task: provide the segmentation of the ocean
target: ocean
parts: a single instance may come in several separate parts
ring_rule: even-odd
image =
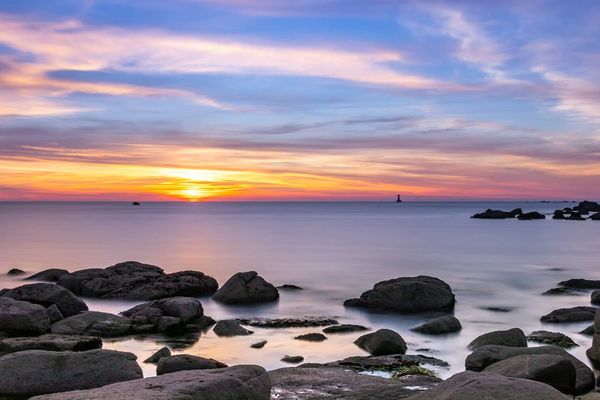
[[[489,208],[508,210],[519,207],[526,211],[550,212],[573,203],[491,202],[284,202],[212,203],[143,203],[138,208],[122,202],[0,202],[0,288],[22,285],[21,277],[7,277],[4,273],[15,266],[31,273],[51,267],[77,269],[109,266],[122,261],[134,260],[160,266],[168,272],[190,269],[206,272],[222,284],[235,272],[254,270],[274,285],[293,284],[306,288],[301,291],[281,291],[278,303],[256,306],[224,306],[202,297],[205,313],[215,318],[320,316],[337,318],[341,323],[357,323],[376,329],[385,327],[399,332],[408,343],[408,353],[434,356],[449,362],[451,366],[436,371],[443,379],[463,369],[469,341],[487,331],[519,327],[527,333],[541,329],[566,333],[580,345],[571,352],[586,362],[585,352],[592,339],[577,333],[590,324],[542,325],[538,318],[554,309],[590,304],[589,292],[574,296],[541,296],[542,292],[569,278],[600,279],[600,222],[556,221],[551,219],[530,221],[470,219],[471,215]],[[352,343],[361,334],[331,335],[323,343],[309,343],[292,339],[301,333],[320,332],[320,328],[286,329],[252,328],[254,335],[219,339],[210,330],[200,337],[191,335],[169,337],[151,335],[105,340],[104,348],[136,352],[146,375],[154,375],[155,366],[141,362],[165,343],[175,352],[211,357],[228,364],[259,364],[268,369],[289,366],[279,360],[285,355],[303,355],[306,362],[325,362],[365,353]],[[343,300],[358,296],[379,281],[400,276],[431,275],[450,283],[457,297],[455,314],[464,326],[460,333],[440,336],[426,336],[409,331],[424,320],[424,316],[383,314],[343,308]],[[137,302],[85,299],[91,309],[116,313],[132,307]],[[259,350],[248,347],[263,338],[269,343]],[[508,312],[489,311],[488,307],[505,308]]]

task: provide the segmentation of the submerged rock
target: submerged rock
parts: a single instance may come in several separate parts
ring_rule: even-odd
[[[313,342],[321,342],[328,339],[327,338],[326,336],[320,333],[308,333],[306,334],[305,334],[294,337],[294,339],[299,340]]]
[[[473,340],[467,347],[472,350],[485,345],[499,345],[513,347],[527,347],[527,340],[523,331],[518,328],[514,328],[506,330],[496,331],[483,334]]]
[[[306,317],[304,318],[289,318],[267,319],[262,318],[248,319],[241,319],[239,320],[241,324],[262,328],[295,328],[318,327],[331,325],[339,323],[335,319],[319,317]]]
[[[183,354],[178,355],[161,357],[157,366],[157,375],[161,375],[186,370],[198,370],[222,368],[226,368],[227,365],[211,358],[207,358]]]
[[[354,342],[357,346],[371,354],[376,356],[394,354],[402,354],[406,353],[407,345],[401,336],[397,333],[388,329],[380,329],[378,331],[361,336]]]
[[[260,349],[264,347],[267,343],[267,341],[265,340],[261,340],[261,341],[251,344],[250,347],[256,349]]]
[[[332,334],[345,333],[349,333],[369,330],[370,329],[361,325],[347,324],[342,324],[338,325],[329,326],[323,329],[323,333]]]
[[[418,276],[416,277],[403,277],[377,283],[374,288],[365,292],[357,299],[350,299],[345,301],[344,305],[352,307],[361,307],[392,311],[403,313],[411,313],[429,311],[450,311],[454,308],[455,302],[455,297],[449,285],[441,280],[433,277],[425,276]]]
[[[241,272],[234,275],[213,295],[213,299],[224,304],[247,304],[268,302],[277,301],[279,297],[278,290],[270,283],[266,281],[253,270],[248,272]]]
[[[284,284],[276,287],[278,288],[276,289],[283,290],[289,290],[291,291],[304,290],[304,288],[296,285],[290,284]]]
[[[130,333],[131,327],[130,320],[113,314],[95,311],[87,311],[82,313],[66,318],[51,325],[51,331],[56,334],[71,335],[87,335],[105,337],[121,336]]]
[[[462,328],[460,321],[454,316],[449,315],[445,316],[436,317],[426,321],[422,324],[410,330],[424,334],[428,334],[432,335],[452,333],[460,331]]]
[[[77,314],[88,309],[87,305],[68,290],[62,287],[49,283],[33,283],[4,291],[0,296],[11,298],[15,300],[20,300],[48,307],[52,305],[56,305],[62,315],[66,317]]]
[[[596,310],[596,308],[594,307],[579,306],[579,307],[564,308],[555,310],[548,314],[541,317],[541,322],[548,323],[568,323],[572,322],[593,321]]]
[[[18,268],[12,268],[5,274],[8,276],[16,276],[25,274],[26,272]]]
[[[240,336],[253,334],[253,331],[247,330],[241,326],[238,320],[221,320],[214,326],[213,330],[217,336],[229,337],[234,336]]]
[[[64,351],[84,351],[102,348],[102,341],[99,337],[89,336],[66,335],[52,334],[45,334],[45,335],[34,337],[20,337],[4,339],[0,341],[0,353],[11,353],[28,350]]]
[[[25,280],[33,280],[47,282],[56,282],[61,276],[69,273],[69,271],[62,269],[53,268],[51,269],[47,269],[34,274],[26,278]]]
[[[163,347],[157,351],[145,360],[143,361],[144,363],[157,364],[160,359],[164,357],[169,357],[171,356],[171,352],[169,348],[167,347]]]
[[[16,300],[6,297],[0,297],[0,334],[4,334],[8,336],[31,335],[38,335],[47,331],[50,326],[50,321],[47,311],[43,306],[23,301]]]
[[[549,344],[554,345],[565,348],[575,347],[578,346],[571,338],[561,333],[557,332],[552,332],[542,330],[533,332],[527,336],[527,340],[539,343]]]

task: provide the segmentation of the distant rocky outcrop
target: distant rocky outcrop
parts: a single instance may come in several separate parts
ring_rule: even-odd
[[[213,299],[224,304],[248,304],[270,302],[278,300],[279,296],[278,290],[270,283],[266,281],[253,270],[248,272],[241,272],[234,275],[213,295]]]
[[[578,212],[587,214],[591,212],[600,212],[600,204],[596,202],[584,200],[584,201],[580,202],[578,205],[573,207],[573,210]]]
[[[507,211],[488,209],[481,213],[474,214],[471,218],[482,219],[503,219],[514,218],[524,213],[520,207],[511,211]]]
[[[519,215],[517,218],[519,220],[530,220],[545,219],[545,215],[535,211],[531,212],[525,213]]]

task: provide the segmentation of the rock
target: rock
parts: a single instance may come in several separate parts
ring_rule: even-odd
[[[12,268],[5,274],[8,276],[16,276],[25,274],[25,271],[22,270],[17,268]]]
[[[281,360],[283,362],[294,364],[296,364],[301,363],[304,359],[304,357],[298,355],[296,356],[285,355]]]
[[[565,218],[568,220],[584,221],[586,220],[580,213],[574,212],[570,214],[569,217]]]
[[[565,216],[563,210],[555,210],[553,215],[552,219],[557,220],[564,220],[565,218]]]
[[[470,371],[466,371],[455,375],[431,389],[425,392],[416,395],[410,398],[410,400],[511,400],[568,400],[569,398],[557,390],[546,384],[530,380],[506,377],[498,374],[484,372],[480,373]]]
[[[169,357],[171,356],[171,352],[168,347],[163,347],[157,351],[145,360],[143,361],[144,363],[157,364],[160,359],[164,357]]]
[[[108,313],[93,311],[87,311],[82,313],[66,318],[51,325],[51,331],[56,334],[71,335],[87,335],[105,337],[110,337],[126,335],[130,332],[131,326],[129,319]]]
[[[241,272],[234,275],[213,295],[213,299],[224,304],[247,304],[268,302],[277,301],[279,297],[278,290],[271,284],[267,282],[254,271]]]
[[[509,212],[498,210],[487,209],[485,212],[481,213],[474,214],[471,218],[482,219],[501,219],[514,218],[522,213],[522,209],[518,208]]]
[[[323,329],[323,333],[332,334],[345,333],[349,333],[369,330],[369,328],[360,325],[346,324],[340,324],[342,325],[337,325],[329,326]]]
[[[427,276],[418,276],[416,277],[403,277],[377,283],[372,290],[367,291],[362,294],[359,299],[348,299],[344,304],[345,306],[360,307],[392,311],[403,313],[410,313],[430,311],[452,311],[455,304],[455,297],[449,285],[439,279]]]
[[[305,318],[290,318],[268,319],[261,318],[249,319],[243,319],[239,320],[241,324],[262,328],[295,328],[318,327],[338,324],[337,320],[329,318],[317,317],[307,317]]]
[[[200,272],[194,271],[183,271],[170,274],[165,274],[161,268],[155,266],[132,261],[128,261],[103,269],[96,268],[82,270],[63,275],[59,278],[57,284],[62,286],[79,295],[98,298],[109,298],[147,300],[153,300],[163,298],[181,296],[188,296],[192,297],[208,295],[214,293],[217,289],[218,285],[215,279]]]
[[[248,330],[242,327],[237,320],[221,320],[214,326],[213,330],[217,336],[221,336],[228,337],[234,336],[249,335],[253,333],[253,331]]]
[[[594,334],[594,327],[595,326],[591,325],[587,327],[586,328],[579,332],[579,334],[590,336]]]
[[[534,212],[525,213],[518,216],[517,219],[520,220],[528,220],[545,219],[545,215],[542,214],[538,212],[534,211]]]
[[[62,287],[49,283],[33,283],[10,289],[0,295],[2,296],[41,305],[45,307],[56,305],[63,316],[68,317],[88,310],[87,305],[68,290]]]
[[[160,332],[171,331],[178,329],[182,329],[187,323],[197,321],[203,317],[203,308],[201,303],[198,299],[189,297],[173,297],[153,301],[141,304],[123,312],[121,314],[129,319],[134,326],[134,330],[139,331],[139,326],[144,326],[144,331],[156,331]]]
[[[276,287],[278,288],[276,289],[283,290],[288,290],[293,291],[300,290],[304,290],[304,288],[296,285],[290,284],[284,284]]]
[[[0,333],[10,336],[21,335],[38,335],[47,331],[50,326],[50,321],[46,310],[43,306],[23,301],[19,301],[6,297],[0,297]]]
[[[574,289],[572,288],[562,287],[558,287],[556,288],[552,288],[542,293],[542,295],[567,295],[572,296],[581,294],[581,290]]]
[[[314,342],[321,342],[328,339],[327,338],[326,336],[320,333],[307,333],[309,334],[305,334],[297,336],[294,339],[298,340]]]
[[[573,210],[583,213],[596,212],[600,212],[600,204],[596,202],[586,200],[579,203],[577,206],[573,207]]]
[[[378,331],[361,336],[354,342],[357,346],[366,351],[370,354],[376,356],[394,354],[402,354],[406,353],[407,345],[401,336],[397,333],[388,329],[380,329]]]
[[[173,400],[191,399],[214,400],[269,400],[270,396],[271,384],[269,376],[263,367],[249,365],[240,365],[235,367],[207,370],[201,370],[181,371],[150,378],[141,379],[113,384],[96,389],[69,392],[35,397],[30,400],[110,400],[117,399],[140,400],[156,399]]]
[[[595,388],[595,380],[593,371],[585,364],[574,356],[562,348],[555,346],[545,346],[522,348],[493,345],[483,346],[478,348],[466,358],[465,364],[466,370],[477,371],[481,371],[494,363],[520,355],[545,354],[559,355],[568,358],[573,364],[576,370],[576,390],[578,394],[585,393]]]
[[[69,270],[53,268],[51,269],[47,269],[34,274],[25,279],[28,280],[33,280],[47,282],[54,282],[58,281],[60,277],[64,275],[69,274]]]
[[[514,311],[514,308],[512,307],[492,306],[489,306],[485,307],[481,307],[481,309],[493,312],[502,313],[506,313]]]
[[[417,332],[431,335],[452,333],[460,331],[462,328],[460,321],[454,316],[449,315],[447,316],[442,316],[431,319],[416,327],[410,330]]]
[[[541,322],[548,323],[567,323],[572,322],[593,321],[596,310],[596,308],[594,307],[579,306],[579,307],[566,308],[555,310],[548,314],[541,317]]]
[[[250,346],[251,348],[260,349],[264,347],[267,343],[267,341],[265,340],[261,340],[261,341],[254,343]]]
[[[592,362],[596,368],[600,367],[600,310],[595,315],[593,326],[593,339],[592,343],[591,348],[588,349],[586,353],[588,357]]]
[[[142,378],[142,370],[136,362],[135,354],[108,350],[93,350],[78,352],[64,352],[37,350],[29,350],[10,354],[0,357],[0,396],[29,397],[41,394],[62,392],[82,389],[95,388],[113,383]]]
[[[595,305],[600,305],[600,290],[594,290],[591,295],[591,303]]]
[[[157,375],[161,375],[186,370],[200,370],[207,369],[226,368],[227,365],[211,358],[205,358],[191,355],[182,354],[178,355],[163,357],[158,361],[157,370]]]
[[[52,305],[46,308],[47,313],[51,323],[57,322],[58,321],[64,318],[63,314],[60,311],[56,305],[57,304],[52,304]]]
[[[527,340],[539,343],[554,345],[565,348],[575,347],[578,346],[571,338],[561,333],[557,332],[552,332],[541,330],[532,332],[531,334],[527,336]]]
[[[600,220],[600,212],[597,212],[588,218],[591,220],[597,221]]]
[[[373,371],[384,371],[396,374],[407,367],[416,366],[444,367],[450,367],[448,363],[442,360],[432,357],[421,355],[391,354],[393,355],[375,356],[355,356],[336,361],[323,364],[324,366],[331,367],[349,368],[358,372]]]
[[[45,335],[34,337],[25,337],[7,338],[0,341],[0,353],[11,353],[28,350],[64,351],[84,351],[102,348],[102,341],[99,337],[87,336],[66,335],[52,334],[43,334]]]
[[[499,345],[511,347],[527,347],[527,340],[523,331],[519,327],[506,330],[489,332],[479,336],[472,341],[467,347],[472,350],[485,345]]]
[[[559,285],[565,287],[575,289],[600,289],[600,280],[577,279],[571,279],[564,281],[560,282]]]

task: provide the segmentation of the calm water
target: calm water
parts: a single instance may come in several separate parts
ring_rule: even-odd
[[[431,349],[430,354],[450,362],[453,367],[438,372],[443,377],[463,369],[467,343],[482,332],[519,326],[527,333],[542,328],[567,333],[582,346],[572,351],[582,359],[592,340],[577,333],[588,324],[542,326],[538,317],[557,308],[589,304],[589,295],[548,297],[539,294],[561,280],[573,277],[600,278],[600,222],[555,221],[475,220],[467,217],[489,207],[509,210],[516,207],[547,212],[572,204],[511,202],[356,203],[146,203],[137,208],[125,203],[0,203],[0,272],[16,267],[32,272],[51,267],[62,267],[73,270],[89,267],[103,267],[127,260],[136,260],[157,265],[170,272],[194,268],[213,276],[222,283],[235,272],[253,269],[274,284],[291,283],[306,287],[302,292],[282,292],[279,303],[265,306],[227,307],[203,298],[205,313],[217,319],[248,316],[252,317],[335,316],[343,323],[359,323],[375,329],[385,327],[398,331],[408,343],[410,354],[421,348]],[[200,337],[165,338],[158,336],[106,342],[104,347],[132,351],[142,360],[166,343],[180,352],[211,357],[230,364],[255,363],[270,369],[285,365],[278,360],[285,354],[303,355],[306,362],[324,362],[364,353],[351,343],[359,334],[337,335],[322,343],[308,343],[291,340],[294,336],[319,329],[295,329],[275,330],[255,328],[255,335],[233,338],[218,338],[210,331]],[[454,289],[458,301],[455,313],[464,326],[462,333],[440,337],[430,337],[412,333],[409,329],[422,321],[422,317],[373,314],[342,307],[343,299],[357,296],[380,280],[419,274],[433,275],[447,281]],[[119,313],[136,303],[86,299],[91,309]],[[22,283],[1,274],[0,287],[16,286]],[[487,306],[515,308],[512,312],[500,313],[484,310]],[[251,349],[248,345],[262,339],[270,341],[262,350]],[[154,365],[143,364],[146,375],[154,375]]]

